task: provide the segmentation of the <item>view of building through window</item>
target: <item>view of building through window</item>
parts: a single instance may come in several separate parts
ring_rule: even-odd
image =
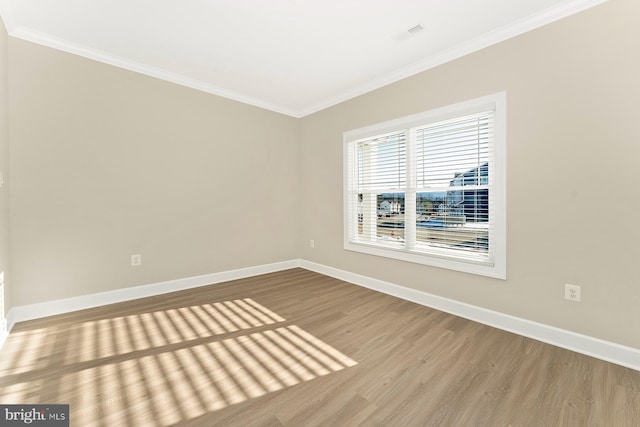
[[[449,186],[456,189],[445,191],[420,192],[416,194],[416,221],[416,242],[431,246],[448,247],[471,251],[486,252],[488,248],[489,197],[487,188],[475,188],[487,184],[488,170],[488,163],[484,163],[478,167],[454,174]],[[376,195],[376,226],[375,233],[379,241],[405,242],[405,193],[381,193]],[[362,224],[363,220],[362,209],[359,209],[359,237],[363,238],[366,231]],[[360,208],[365,194],[360,193],[358,197]],[[468,190],[463,187],[474,187]]]
[[[505,273],[505,158],[504,117],[505,93],[500,93],[344,133],[345,197],[345,248],[354,251],[503,278]]]

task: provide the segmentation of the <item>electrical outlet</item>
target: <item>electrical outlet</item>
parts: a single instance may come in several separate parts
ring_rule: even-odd
[[[565,284],[565,299],[571,301],[576,302],[580,302],[581,300],[581,287],[577,285]]]
[[[131,266],[140,266],[142,262],[140,254],[133,254],[135,255],[131,255]]]
[[[315,248],[315,242],[314,240],[310,240],[309,243],[309,247],[311,248]]]

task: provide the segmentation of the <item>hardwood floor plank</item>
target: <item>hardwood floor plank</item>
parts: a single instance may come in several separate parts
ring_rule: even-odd
[[[72,425],[93,426],[335,426],[640,426],[640,373],[632,370],[483,325],[309,271],[295,269],[16,324],[0,354],[0,402],[5,403],[70,403]]]

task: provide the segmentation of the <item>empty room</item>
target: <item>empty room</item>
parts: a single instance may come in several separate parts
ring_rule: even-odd
[[[197,2],[4,0],[0,6],[0,425],[127,426],[640,426],[640,250],[638,162],[640,158],[640,4],[637,0],[323,1],[298,0]]]

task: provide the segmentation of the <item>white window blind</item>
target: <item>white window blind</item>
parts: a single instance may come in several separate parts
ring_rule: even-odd
[[[391,222],[385,223],[377,221],[377,218],[390,218],[401,211],[406,187],[406,158],[407,152],[405,132],[401,132],[376,137],[368,140],[360,141],[356,144],[357,160],[357,188],[354,193],[353,201],[358,201],[360,209],[358,232],[353,240],[360,241],[376,242],[386,240],[390,242],[396,242],[400,240],[394,231],[382,235],[378,234],[378,228],[403,229],[403,222]]]
[[[351,132],[345,133],[345,249],[353,250],[498,277],[505,276],[506,232],[504,202],[504,93]]]
[[[492,192],[488,183],[494,167],[490,154],[494,138],[493,128],[494,120],[494,111],[486,111],[471,115],[438,122],[416,129],[417,167],[417,187],[418,213],[422,214],[417,218],[417,237],[418,247],[440,253],[446,248],[453,256],[479,260],[488,264],[493,264],[492,252],[489,247],[490,236],[492,232],[489,210],[490,206],[489,199]],[[427,210],[428,202],[439,201],[437,212]]]
[[[406,185],[406,146],[404,132],[380,137],[370,140],[362,141],[358,143],[358,188],[363,191],[370,191],[394,189],[403,189]]]

